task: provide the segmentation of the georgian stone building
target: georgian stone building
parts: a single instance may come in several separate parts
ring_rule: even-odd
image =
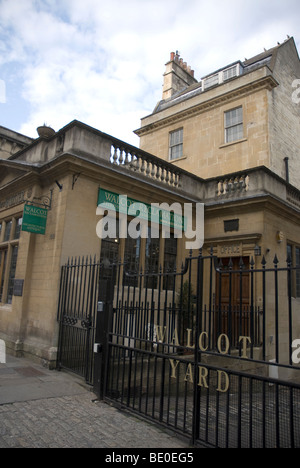
[[[197,82],[193,73],[177,54],[172,53],[165,72],[162,100],[157,104],[152,114],[142,119],[140,128],[135,132],[140,138],[140,147],[202,178],[220,177],[226,174],[264,166],[296,187],[300,188],[299,178],[300,164],[300,104],[294,99],[296,82],[300,77],[300,62],[294,39],[290,38],[283,43],[252,58],[226,65]]]
[[[205,180],[205,187],[212,187],[213,202],[209,201],[206,194],[204,200],[206,206],[205,239],[207,245],[215,244],[218,254],[249,255],[248,245],[257,245],[263,254],[277,253],[285,261],[287,250],[292,253],[294,263],[300,261],[299,209],[300,205],[299,191],[300,153],[300,105],[296,96],[296,88],[300,75],[300,64],[298,52],[293,38],[288,38],[285,42],[244,61],[239,60],[223,67],[197,81],[193,70],[176,54],[172,53],[165,70],[162,99],[156,106],[152,114],[142,119],[140,128],[134,132],[140,137],[140,148],[149,152]],[[267,205],[259,194],[262,188],[272,194]],[[231,238],[231,247],[223,248],[220,242],[228,242]],[[215,216],[218,205],[222,210],[222,217]],[[297,288],[300,297],[300,279]],[[236,219],[236,224],[229,222]],[[226,227],[227,222],[231,227]]]
[[[32,140],[1,128],[0,135],[5,143],[6,153],[0,158],[0,339],[5,341],[8,352],[42,359],[47,365],[56,366],[58,331],[57,315],[60,283],[61,267],[71,257],[95,256],[103,261],[126,261],[132,269],[147,268],[157,272],[160,265],[177,268],[186,256],[184,239],[163,238],[161,225],[158,237],[137,240],[129,238],[100,240],[95,230],[100,219],[96,212],[101,195],[116,199],[121,195],[126,195],[128,199],[145,203],[196,203],[200,201],[197,177],[175,168],[169,163],[162,163],[160,159],[113,137],[75,120],[57,132],[47,128],[39,128],[39,138]],[[34,207],[36,222],[29,220],[29,227],[24,215],[26,206]],[[24,148],[8,157],[13,139]]]
[[[222,67],[198,81],[194,72],[180,57],[178,53],[171,53],[164,76],[162,101],[158,102],[152,113],[141,120],[141,127],[134,132],[140,137],[140,147],[177,166],[205,180],[201,185],[203,190],[202,199],[205,204],[205,247],[207,252],[212,246],[215,255],[227,265],[231,257],[234,269],[238,269],[240,257],[248,266],[253,256],[256,268],[261,268],[262,258],[272,265],[274,257],[283,268],[288,258],[292,259],[293,266],[300,266],[300,115],[299,92],[300,66],[299,56],[294,39],[289,37],[286,41],[249,59],[240,60]],[[293,301],[295,338],[300,335],[299,322],[300,274],[294,271],[291,276]],[[287,329],[288,317],[285,313],[290,306],[286,303],[287,291],[287,280],[282,280],[280,285],[281,311],[280,328],[283,340],[287,340],[288,333]],[[259,307],[263,302],[261,286],[258,282],[255,289],[255,302]],[[274,320],[268,321],[268,336],[271,343],[274,336]],[[233,285],[231,299],[234,303],[239,294],[237,285]],[[243,299],[249,303],[254,300],[248,288]]]
[[[227,267],[231,257],[232,269],[238,269],[241,257],[245,267],[261,268],[263,256],[271,268],[276,253],[280,266],[286,266],[287,255],[291,256],[294,265],[300,265],[300,193],[297,175],[300,167],[299,150],[299,127],[300,107],[292,99],[294,80],[300,77],[299,59],[293,38],[250,60],[235,63],[221,69],[197,82],[191,69],[173,53],[166,69],[163,99],[156,107],[153,114],[143,119],[141,128],[136,132],[141,138],[141,150],[75,120],[57,132],[41,127],[38,139],[31,139],[0,127],[0,339],[4,340],[10,352],[36,357],[54,367],[57,356],[58,332],[57,314],[59,297],[61,267],[69,257],[94,255],[110,261],[117,259],[125,260],[136,270],[180,267],[186,255],[184,239],[164,239],[162,233],[155,239],[100,241],[95,231],[99,218],[96,213],[101,190],[114,198],[125,194],[131,199],[146,203],[205,203],[205,231],[204,254],[211,252]],[[292,303],[287,305],[287,279],[279,281],[277,302],[280,306],[280,343],[286,343],[289,330],[288,311],[293,315],[293,338],[300,337],[300,275],[294,270],[291,275]],[[269,299],[271,313],[266,316],[266,356],[273,360],[275,331],[273,296],[264,299],[260,279],[255,284],[245,281],[243,289],[243,303],[260,309]],[[40,207],[47,224],[37,232],[25,232],[23,218],[26,205]],[[234,305],[238,300],[238,285],[232,285],[231,301]],[[212,280],[214,302],[217,294],[217,280],[215,274]],[[228,300],[225,294],[218,300],[226,306]],[[274,284],[270,281],[269,290],[273,292]],[[285,359],[288,360],[288,352],[285,346]]]

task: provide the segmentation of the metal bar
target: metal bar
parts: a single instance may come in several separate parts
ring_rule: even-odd
[[[247,336],[246,333],[244,335],[243,330],[243,266],[244,266],[242,257],[241,256],[240,263],[240,269],[239,288],[240,301],[239,318],[239,336]],[[241,346],[240,345],[239,354],[241,357],[242,350]]]
[[[290,410],[289,414],[290,420],[290,431],[291,443],[291,447],[292,449],[296,448],[295,441],[294,419],[294,410],[293,412],[294,406],[294,399],[293,392],[294,390],[291,386],[290,388],[290,399],[289,403]]]
[[[238,448],[242,448],[242,375],[239,375],[238,378]]]
[[[286,382],[237,370],[247,360],[251,365],[268,368],[266,338],[267,330],[268,296],[275,297],[274,325],[276,337],[277,368],[291,370],[291,362],[282,365],[278,338],[280,313],[279,288],[282,274],[288,277],[286,318],[289,322],[287,347],[291,350],[292,330],[292,302],[291,279],[293,272],[297,270],[288,263],[285,269],[274,263],[274,268],[267,268],[263,258],[262,268],[254,268],[254,261],[248,271],[243,269],[223,271],[222,264],[217,268],[215,259],[212,255],[204,257],[201,252],[198,257],[190,255],[179,272],[167,272],[126,274],[126,281],[122,281],[121,264],[117,265],[118,277],[109,317],[108,340],[108,350],[105,357],[105,372],[104,395],[107,400],[126,407],[183,434],[188,434],[194,443],[204,443],[209,446],[225,447],[298,446],[300,441],[299,426],[297,422],[300,388],[294,381]],[[57,319],[60,323],[58,356],[63,360],[63,364],[79,374],[85,373],[90,380],[93,374],[91,349],[95,328],[95,316],[92,312],[99,296],[97,286],[103,271],[95,259],[73,259],[62,269]],[[249,358],[240,352],[223,355],[213,346],[219,331],[229,336],[231,346],[237,346],[239,335],[251,336],[252,346],[259,344],[260,323],[255,286],[257,279],[262,282],[262,359],[253,359],[253,349]],[[244,285],[243,281],[245,273],[250,275],[250,303],[249,311],[243,303]],[[229,282],[230,288],[226,322],[222,316],[221,301]],[[190,298],[186,301],[184,317],[183,286],[184,282],[189,297],[196,286],[195,306]],[[202,341],[207,359],[205,365],[201,360],[199,337],[201,332],[207,332]],[[214,308],[213,296],[216,292],[214,270],[218,278],[219,298]],[[228,391],[223,393],[221,379],[226,373],[229,384]],[[237,285],[239,296],[234,303],[233,285]],[[79,324],[82,319],[89,322],[89,330]],[[156,326],[161,326],[161,338],[154,334]],[[207,371],[206,377],[200,375],[199,365]],[[298,368],[293,365],[293,371],[297,372]],[[208,303],[204,304],[204,293]],[[228,275],[225,285],[224,274]],[[158,287],[155,291],[156,278]],[[206,288],[204,292],[204,277]]]
[[[231,348],[233,343],[232,336],[232,275],[232,271],[233,265],[232,258],[230,258],[228,266],[229,266],[229,300],[227,316],[228,330],[228,336],[230,344],[229,355],[231,352]]]
[[[199,346],[200,326],[200,322],[202,313],[203,301],[203,263],[202,252],[200,252],[197,263],[197,301],[196,316],[195,339],[194,368],[194,385],[193,408],[193,427],[192,440],[194,444],[199,437],[200,423],[200,408],[201,388],[196,383],[198,379],[197,378],[199,355]],[[190,270],[191,268],[191,262],[190,264]]]
[[[210,274],[209,283],[210,284],[209,289],[209,298],[208,319],[208,326],[209,344],[208,342],[209,349],[212,349],[212,333],[213,328],[212,319],[214,315],[213,308],[213,247],[211,247],[209,265],[209,270]]]
[[[160,401],[159,420],[161,421],[163,420],[164,406],[165,381],[165,359],[163,359],[162,362],[161,376],[160,397]],[[166,283],[165,294],[163,323],[162,325],[164,330],[164,326],[166,326],[167,320],[167,312],[168,290],[168,286],[169,274],[166,278]],[[157,304],[158,310],[157,314],[159,318],[160,312],[161,291],[162,281],[162,268],[160,267],[159,279],[158,300],[158,306]],[[162,349],[162,354],[164,354],[164,352],[165,348],[163,344]],[[159,319],[157,319],[158,324],[159,323]]]
[[[255,263],[253,258],[252,257],[250,264],[251,267],[250,272],[250,328],[251,348],[251,357],[253,360],[254,346],[255,339],[254,320],[254,267]]]
[[[265,272],[266,266],[266,262],[265,257],[263,257],[262,264],[263,269],[262,274],[262,293],[263,313],[263,328],[262,335],[263,345],[262,343],[263,349],[263,360],[266,361],[266,342],[267,338],[266,329],[266,270]]]
[[[289,349],[291,350],[292,348],[293,336],[293,324],[292,303],[292,274],[291,270],[292,264],[292,259],[288,257],[287,262],[287,269],[288,289],[288,307],[289,327]],[[290,355],[289,361],[291,366],[293,365],[292,357],[292,353],[290,351],[289,356]]]
[[[275,384],[275,409],[276,417],[275,415],[276,433],[276,448],[278,448],[279,449],[281,444],[280,441],[280,424],[279,405],[279,384]]]
[[[279,363],[279,309],[278,290],[278,268],[277,270],[278,264],[278,260],[277,255],[275,255],[274,262],[274,278],[275,298],[275,345],[276,363]]]

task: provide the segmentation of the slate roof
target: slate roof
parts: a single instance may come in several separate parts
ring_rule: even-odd
[[[206,78],[229,68],[237,64],[241,64],[243,71],[243,75],[251,72],[264,66],[268,66],[272,70],[273,70],[276,59],[278,49],[280,48],[282,44],[278,44],[277,46],[263,52],[249,59],[245,59],[243,62],[237,61],[231,64],[225,66],[207,75],[201,79],[201,81],[183,89],[175,94],[170,98],[165,100],[161,100],[154,109],[153,114],[193,97],[199,94],[201,94],[211,89],[206,90],[202,88],[202,80]],[[232,80],[238,79],[240,75],[231,79]],[[287,40],[294,40],[291,38]],[[221,86],[219,84],[214,86]],[[231,81],[227,80],[226,82]]]

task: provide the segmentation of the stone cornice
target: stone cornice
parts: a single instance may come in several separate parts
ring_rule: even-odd
[[[270,91],[279,85],[272,75],[268,75],[264,77],[251,82],[222,94],[206,100],[181,111],[175,113],[171,115],[157,120],[140,128],[133,133],[137,134],[140,137],[156,129],[168,126],[176,122],[176,123],[219,106],[224,103],[232,101],[238,98],[243,97],[255,92],[265,89]]]

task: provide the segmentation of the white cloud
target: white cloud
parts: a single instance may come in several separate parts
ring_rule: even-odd
[[[0,104],[4,104],[6,101],[6,88],[5,81],[0,79]]]
[[[109,0],[18,0],[0,0],[0,72],[5,69],[7,75],[15,63],[22,64],[22,74],[17,77],[21,89],[14,92],[30,104],[30,112],[16,130],[35,136],[35,128],[45,121],[57,130],[75,118],[131,143],[138,145],[138,139],[131,132],[140,125],[140,118],[149,114],[161,98],[164,67],[171,51],[179,49],[183,57],[194,69],[197,78],[233,61],[254,55],[291,35],[298,34],[299,2],[292,0],[281,1],[277,0],[233,0],[208,2],[203,0]]]

